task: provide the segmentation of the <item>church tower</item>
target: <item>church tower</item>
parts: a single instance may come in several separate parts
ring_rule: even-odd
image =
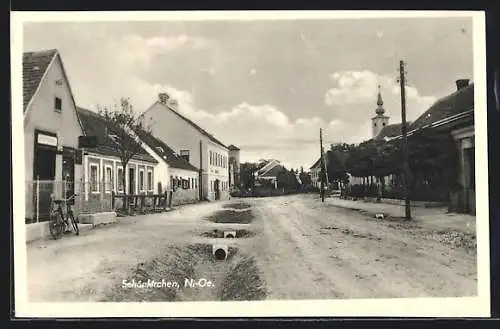
[[[372,137],[375,138],[386,125],[387,127],[390,118],[384,115],[385,111],[383,107],[383,102],[381,92],[380,90],[382,86],[378,85],[378,96],[377,101],[376,116],[375,116],[371,119],[372,121]]]

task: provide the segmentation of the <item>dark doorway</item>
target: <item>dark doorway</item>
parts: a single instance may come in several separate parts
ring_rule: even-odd
[[[34,158],[34,179],[40,181],[34,191],[33,195],[34,215],[36,215],[38,211],[39,221],[45,221],[49,219],[50,209],[50,199],[54,189],[54,185],[56,162],[56,147],[54,146],[41,144],[37,143],[38,139],[38,133],[35,133]]]
[[[129,191],[128,191],[130,195],[136,194],[135,193],[135,169],[133,168],[129,168]]]
[[[75,193],[74,179],[75,159],[75,151],[70,149],[63,149],[63,153],[62,176],[64,181],[66,182],[66,186],[65,190],[66,192],[65,199],[71,198]],[[75,201],[73,197],[68,203],[74,205]]]
[[[220,200],[220,182],[217,178],[214,182],[215,199],[216,200]]]

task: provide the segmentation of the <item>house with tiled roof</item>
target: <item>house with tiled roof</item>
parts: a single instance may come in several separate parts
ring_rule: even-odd
[[[145,124],[151,127],[151,131],[154,136],[172,148],[175,152],[179,154],[195,167],[200,169],[198,180],[200,188],[199,193],[200,199],[215,200],[225,200],[229,199],[229,148],[212,134],[208,132],[195,122],[179,112],[179,107],[176,101],[170,98],[168,94],[164,93],[160,93],[157,100],[142,114],[145,120]]]
[[[167,191],[172,191],[172,205],[192,203],[199,199],[199,169],[189,163],[187,158],[178,154],[169,146],[161,140],[155,137],[152,133],[143,130],[135,132],[143,143],[143,148],[153,157],[159,162],[155,168],[154,175],[154,179],[157,184],[157,193],[164,193]]]
[[[456,91],[438,100],[426,111],[409,126],[408,138],[419,133],[431,134],[435,132],[445,132],[451,134],[456,142],[459,158],[459,173],[457,178],[457,182],[461,188],[457,191],[450,191],[452,195],[451,206],[453,210],[461,212],[475,213],[475,149],[474,108],[474,83],[471,83],[469,79],[460,79],[456,81]],[[399,139],[403,137],[400,134],[392,139]]]
[[[95,212],[96,208],[112,210],[112,192],[119,194],[156,194],[155,172],[158,161],[147,152],[138,142],[135,146],[138,151],[130,160],[124,169],[122,165],[120,155],[120,138],[129,138],[133,141],[129,134],[124,132],[117,127],[111,128],[106,125],[104,118],[96,112],[77,106],[77,113],[86,136],[92,136],[97,140],[94,147],[85,149],[82,156],[82,180],[85,184],[80,189],[86,203],[84,211]],[[123,178],[125,174],[125,186],[123,186]]]
[[[82,168],[81,164],[75,163],[75,155],[78,148],[78,137],[84,134],[82,125],[77,115],[75,102],[73,94],[60,53],[55,49],[39,51],[25,52],[22,56],[23,103],[24,131],[24,146],[26,193],[26,217],[27,223],[48,221],[51,193],[58,197],[63,197],[66,191],[66,198],[74,194],[74,184],[69,184],[69,188],[63,192],[62,181],[74,182],[80,180]],[[12,109],[17,112],[22,109]]]

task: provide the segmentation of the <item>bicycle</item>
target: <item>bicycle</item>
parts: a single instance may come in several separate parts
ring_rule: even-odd
[[[49,230],[51,235],[54,239],[58,239],[62,235],[63,231],[68,232],[71,226],[77,235],[79,235],[78,220],[75,220],[71,205],[67,203],[77,195],[75,194],[67,199],[55,199],[51,195],[51,209],[49,226]],[[66,217],[62,207],[62,203],[65,203],[66,207]]]

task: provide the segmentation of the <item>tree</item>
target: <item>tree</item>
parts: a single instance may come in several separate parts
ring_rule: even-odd
[[[248,163],[242,163],[240,166],[240,180],[243,185],[244,189],[252,188],[254,187],[255,179],[255,172],[257,172],[259,165],[259,164],[254,163],[250,163],[246,162]]]
[[[142,151],[141,141],[137,136],[138,133],[150,132],[150,127],[146,126],[144,123],[143,117],[134,112],[133,107],[128,98],[121,98],[118,106],[116,105],[112,108],[104,107],[99,109],[99,113],[104,121],[107,136],[113,139],[114,143],[114,147],[118,152],[122,167],[124,170],[131,159]],[[122,184],[125,189],[126,176],[125,173],[122,177]],[[125,200],[124,205],[125,210],[127,205]]]

